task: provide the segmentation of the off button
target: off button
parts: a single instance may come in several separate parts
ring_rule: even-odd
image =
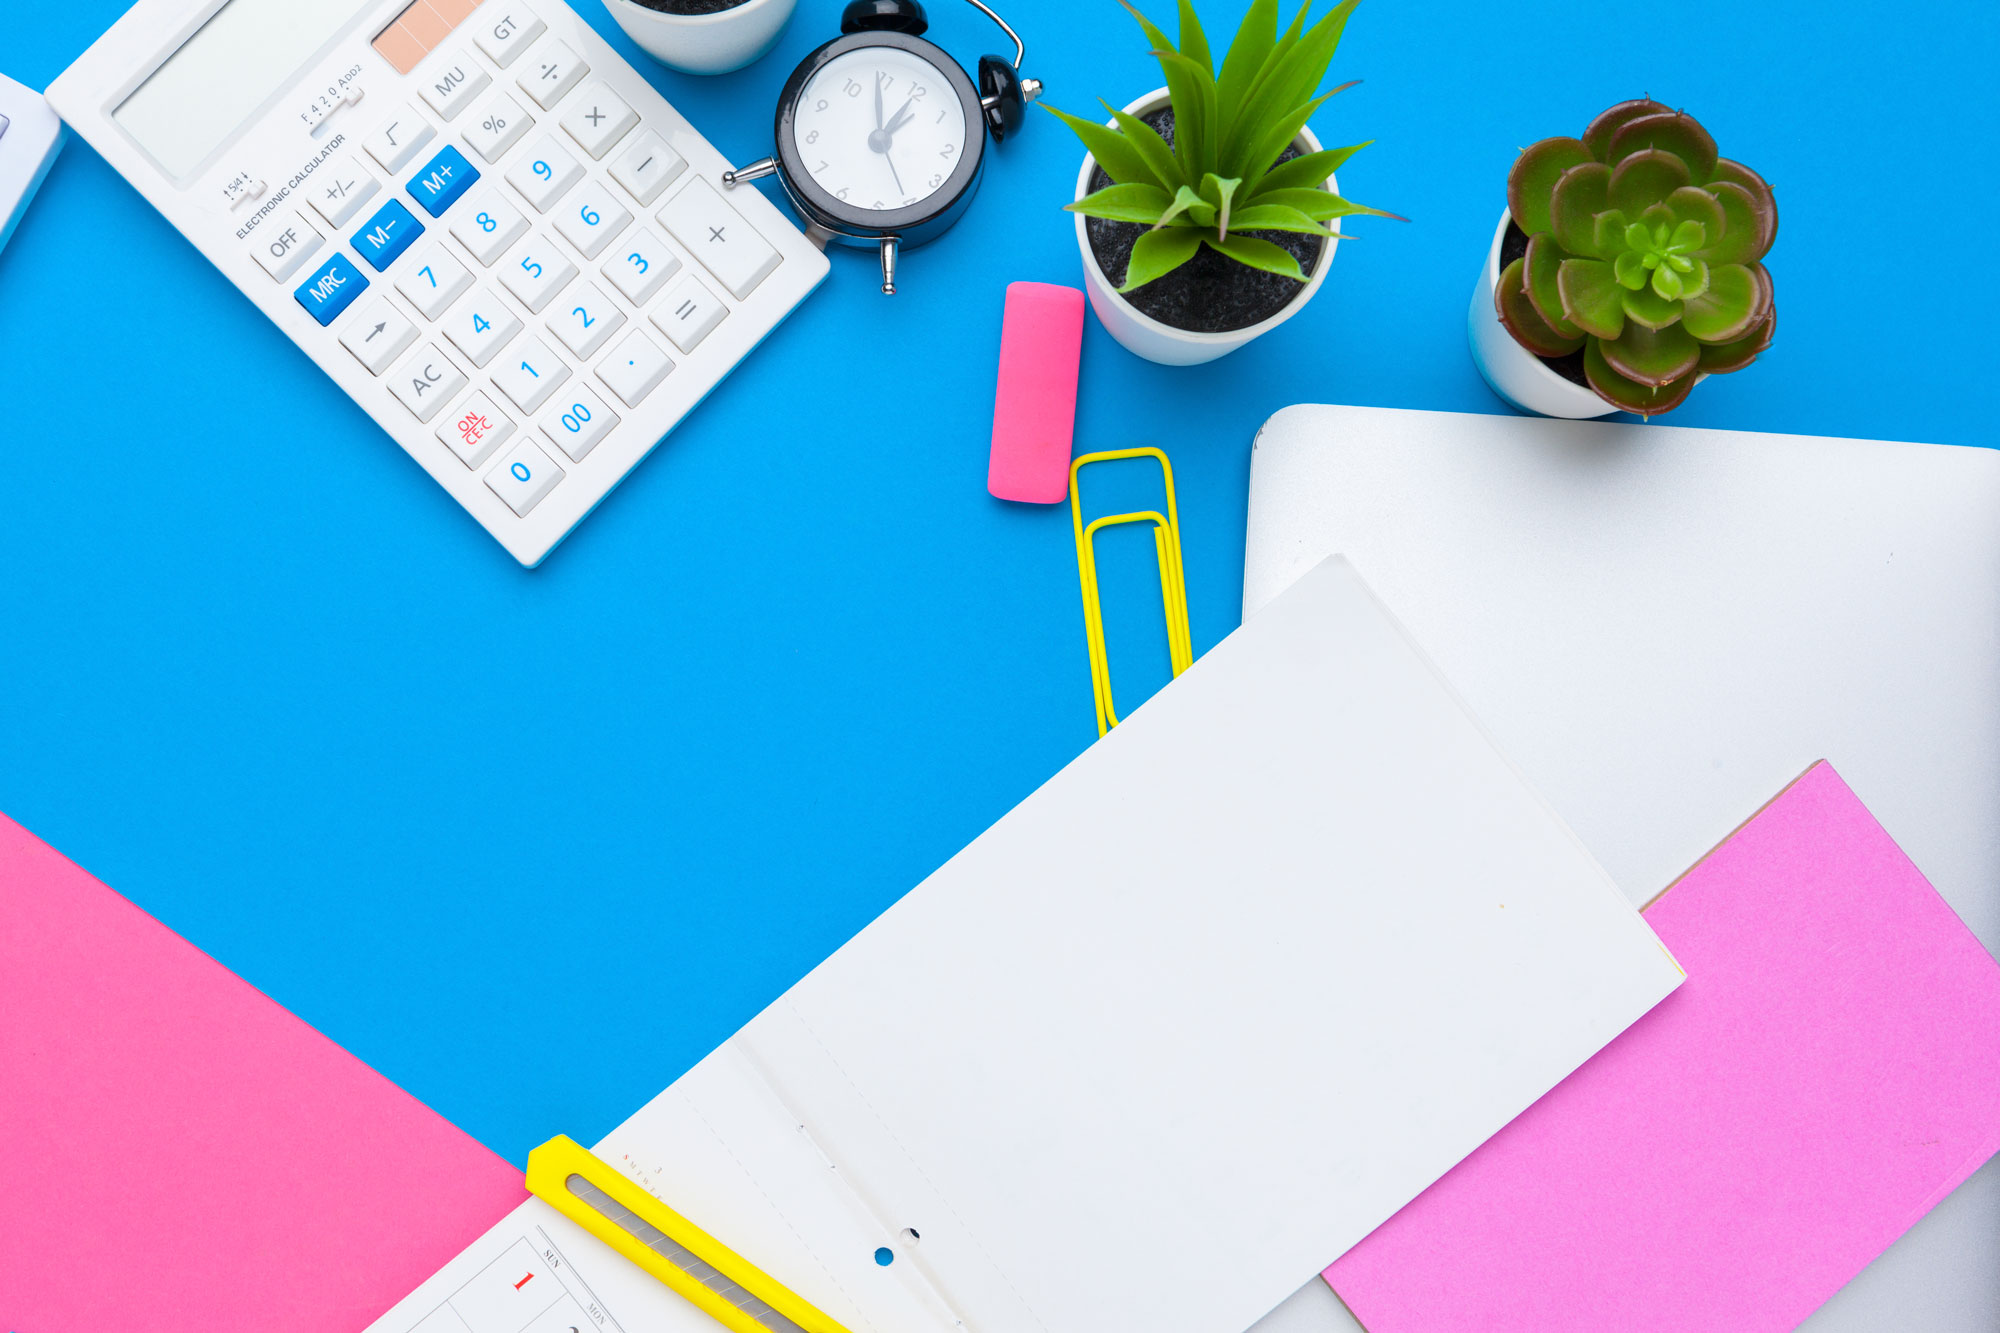
[[[252,251],[259,264],[275,280],[286,280],[323,244],[321,234],[297,211],[271,215],[253,234],[251,242]]]

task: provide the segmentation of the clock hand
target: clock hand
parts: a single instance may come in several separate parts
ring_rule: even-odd
[[[909,118],[913,113],[914,97],[910,97],[884,128],[885,133],[892,136]]]
[[[907,196],[908,192],[901,184],[900,177],[894,165],[892,157],[885,148],[883,154],[885,161],[889,166],[899,194]]]
[[[901,124],[900,120],[887,126],[883,124],[882,83],[882,74],[878,70],[875,94],[876,116],[876,127],[867,134],[867,145],[872,152],[887,155],[894,131]]]

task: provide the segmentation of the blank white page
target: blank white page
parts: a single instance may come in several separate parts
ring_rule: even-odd
[[[1350,567],[1335,559],[1315,569],[833,955],[726,1045],[599,1145],[685,1213],[856,1328],[908,1333],[962,1326],[983,1333],[1240,1333],[1678,986],[1682,973],[1607,876],[1502,755]],[[867,1286],[893,1282],[915,1297],[870,1296]],[[873,1263],[876,1245],[894,1247],[894,1266]]]

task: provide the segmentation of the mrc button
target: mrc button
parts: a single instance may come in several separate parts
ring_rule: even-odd
[[[382,206],[353,237],[353,244],[362,258],[378,272],[384,270],[423,233],[424,227],[400,201],[392,199]]]
[[[295,298],[321,326],[327,325],[351,304],[370,285],[366,276],[343,255],[337,253],[294,291]]]
[[[479,179],[479,171],[454,147],[447,145],[417,172],[408,185],[411,194],[432,218],[438,217],[474,183]]]

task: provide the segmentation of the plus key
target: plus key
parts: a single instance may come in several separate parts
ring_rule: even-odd
[[[660,222],[739,300],[745,299],[780,264],[781,256],[705,179],[695,178],[670,199],[658,214]]]

